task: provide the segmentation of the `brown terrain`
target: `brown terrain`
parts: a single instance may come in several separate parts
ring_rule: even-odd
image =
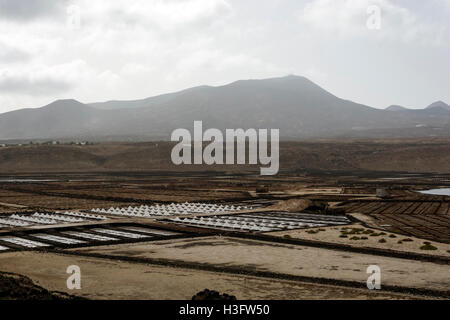
[[[450,139],[438,138],[434,139],[372,140],[323,140],[311,142],[280,142],[280,170],[293,173],[318,170],[361,171],[377,171],[421,173],[425,172],[440,173],[450,173]],[[247,172],[257,172],[258,166],[211,166],[201,165],[180,167],[173,165],[169,158],[174,143],[166,142],[148,142],[146,143],[105,143],[81,146],[75,145],[34,145],[12,146],[0,148],[1,173],[101,172],[112,172],[173,171],[181,172],[190,171]]]
[[[280,212],[291,217],[307,214],[317,217],[347,217],[349,222],[343,225],[329,225],[268,232],[248,232],[174,222],[165,217],[125,217],[102,213],[108,220],[9,228],[0,221],[0,246],[11,248],[0,253],[1,282],[7,274],[11,286],[19,287],[31,281],[41,289],[92,299],[187,299],[206,288],[235,296],[241,299],[450,299],[450,196],[424,195],[420,190],[450,187],[450,140],[415,140],[379,141],[347,141],[285,142],[280,145],[280,175],[267,177],[259,176],[259,167],[243,166],[170,166],[170,143],[114,143],[83,146],[58,145],[54,146],[20,146],[0,148],[0,219],[15,214],[30,216],[36,212],[55,215],[58,210],[88,213],[94,208],[108,209],[193,202],[252,206],[241,212],[219,213],[232,218],[242,214],[272,217]],[[119,234],[114,241],[59,245],[51,240],[38,240],[37,233],[78,239],[64,232],[88,232],[99,236],[102,228],[118,231],[133,229],[141,236],[148,232],[147,228],[168,234],[129,240]],[[79,265],[82,273],[82,290],[69,290],[66,286],[68,265]],[[382,290],[367,290],[368,265],[379,265],[382,271]],[[36,248],[24,248],[6,241],[7,236],[45,242],[52,246]],[[10,296],[2,291],[3,298],[25,298],[12,289]],[[217,214],[188,214],[182,217],[202,216],[207,218]],[[49,298],[46,292],[41,296],[32,294],[31,299]],[[386,192],[384,196],[377,195],[377,189]]]

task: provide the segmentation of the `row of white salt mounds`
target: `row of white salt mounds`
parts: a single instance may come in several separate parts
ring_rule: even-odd
[[[88,220],[106,220],[107,217],[99,215],[94,215],[86,213],[72,212],[61,212],[57,211],[56,213],[42,213],[36,212],[32,215],[20,214],[14,214],[10,216],[6,216],[0,219],[0,224],[10,227],[27,227],[33,225],[49,225],[65,223],[75,223],[84,222]]]
[[[12,219],[8,217],[9,218],[0,218],[0,223],[3,225],[10,227],[23,227],[30,226],[31,224],[31,223],[19,220]]]
[[[78,217],[80,218],[98,220],[106,220],[109,219],[105,216],[92,214],[80,212],[71,212],[67,211],[63,212],[59,211],[56,211],[56,213],[68,216]]]
[[[33,217],[47,219],[64,222],[71,223],[73,223],[82,222],[86,220],[74,217],[67,216],[55,214],[41,213],[35,213],[31,216]]]
[[[9,218],[13,219],[20,220],[36,224],[42,224],[47,225],[56,224],[59,222],[55,220],[50,218],[43,218],[36,216],[23,215],[13,214],[15,215],[11,215]]]
[[[96,213],[115,215],[133,217],[169,216],[174,215],[200,214],[221,213],[226,213],[247,210],[251,209],[251,207],[243,206],[239,206],[224,204],[193,203],[192,203],[184,202],[186,203],[172,203],[168,205],[161,205],[157,204],[152,206],[142,205],[138,207],[116,208],[112,207],[108,209],[100,209],[98,208],[90,210]]]
[[[174,222],[192,225],[237,230],[261,232],[288,230],[310,227],[318,227],[328,225],[325,223],[316,223],[296,221],[295,219],[288,221],[281,221],[268,218],[248,218],[236,216],[216,216],[212,217],[204,217],[182,218],[177,217],[169,220]]]

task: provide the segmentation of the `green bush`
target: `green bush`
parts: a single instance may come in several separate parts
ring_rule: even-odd
[[[437,247],[433,246],[432,244],[428,242],[429,243],[426,243],[422,246],[419,248],[422,250],[437,250]]]

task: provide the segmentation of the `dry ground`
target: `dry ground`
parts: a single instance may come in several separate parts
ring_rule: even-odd
[[[430,242],[437,250],[424,250],[420,248],[429,240],[415,237],[409,237],[377,229],[366,227],[358,223],[356,223],[348,226],[338,227],[325,227],[273,232],[269,233],[270,235],[277,236],[287,239],[302,239],[349,245],[356,247],[376,248],[392,250],[403,252],[409,252],[421,254],[433,255],[450,257],[450,244],[435,242]],[[351,232],[356,229],[361,231],[353,233]]]
[[[87,257],[68,256],[48,253],[25,252],[17,253],[0,254],[0,270],[13,271],[30,277],[35,283],[48,289],[60,291],[91,299],[190,299],[196,293],[206,288],[212,289],[234,295],[239,299],[281,300],[288,299],[296,300],[301,299],[415,299],[410,295],[372,291],[365,289],[346,288],[337,286],[323,285],[280,280],[273,280],[255,277],[232,275],[178,268],[163,267]],[[65,273],[68,265],[78,265],[81,269],[82,279],[80,291],[67,289],[66,280],[69,275]]]
[[[284,171],[322,170],[320,171],[343,170],[418,172],[431,172],[446,173],[450,172],[450,139],[436,139],[370,140],[323,140],[311,142],[280,142],[280,167]],[[201,171],[212,170],[222,172],[259,172],[259,166],[185,166],[181,168],[173,165],[170,159],[171,150],[175,143],[163,142],[149,142],[147,143],[105,143],[84,146],[62,145],[48,146],[28,145],[0,148],[0,161],[3,173],[82,172],[132,171],[136,172],[151,171]]]
[[[450,233],[450,197],[422,195],[417,190],[450,186],[450,142],[446,140],[424,141],[400,141],[294,142],[281,144],[281,173],[276,177],[260,177],[258,167],[214,167],[172,168],[167,166],[167,156],[170,152],[170,144],[104,144],[91,146],[19,147],[0,148],[0,213],[66,210],[84,210],[145,204],[192,201],[219,202],[243,202],[255,205],[273,205],[280,210],[299,211],[310,210],[308,204],[320,204],[311,213],[348,214],[362,221],[350,227],[387,233],[373,237],[368,234],[354,234],[342,237],[341,227],[286,231],[272,234],[282,239],[301,239],[352,246],[356,248],[377,248],[445,257],[449,257]],[[207,288],[234,295],[241,299],[330,299],[414,298],[418,296],[371,291],[337,285],[327,285],[282,279],[216,272],[200,269],[145,264],[145,260],[160,259],[209,266],[300,276],[311,278],[353,281],[365,286],[367,264],[379,264],[382,269],[382,280],[388,285],[443,291],[449,288],[450,270],[447,264],[442,264],[299,245],[213,236],[209,238],[152,242],[71,250],[81,255],[112,255],[113,259],[39,252],[13,252],[0,254],[0,271],[10,271],[28,276],[43,288],[65,291],[66,268],[70,264],[81,264],[83,272],[83,290],[77,294],[84,297],[103,299],[188,299],[197,292]],[[387,189],[391,198],[381,199],[376,197],[376,188]],[[438,250],[425,252],[419,247],[427,240]],[[132,262],[119,261],[116,257],[143,260]],[[398,242],[407,238],[414,240]],[[387,242],[378,242],[383,237]]]
[[[211,237],[200,239],[184,239],[134,244],[126,244],[110,247],[101,247],[73,249],[73,251],[85,253],[94,253],[118,257],[122,256],[143,259],[163,259],[177,261],[186,261],[217,266],[223,266],[260,271],[266,271],[291,275],[352,281],[357,281],[364,284],[368,277],[366,271],[368,266],[377,265],[382,269],[383,283],[387,285],[429,289],[445,291],[450,287],[449,266],[439,264],[387,257],[377,256],[295,245],[280,244],[223,237]]]

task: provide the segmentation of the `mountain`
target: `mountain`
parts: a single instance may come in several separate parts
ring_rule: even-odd
[[[126,108],[135,108],[148,107],[156,104],[161,103],[167,102],[176,97],[185,93],[193,91],[200,90],[208,88],[208,86],[201,86],[197,87],[191,88],[181,91],[172,93],[164,94],[148,98],[136,100],[113,100],[105,102],[91,103],[88,105],[98,109],[107,110],[114,110]]]
[[[384,110],[387,110],[385,111],[400,113],[404,116],[408,116],[411,117],[411,120],[418,121],[420,122],[420,118],[430,118],[443,116],[445,118],[450,116],[450,107],[442,102],[436,102],[426,108],[422,109],[412,109],[397,105],[392,105]],[[422,123],[421,125],[427,126]]]
[[[431,110],[429,109],[434,109],[439,108],[445,110],[450,111],[450,105],[449,105],[442,101],[437,101],[428,106],[426,109]]]
[[[17,138],[21,139],[26,138],[48,138],[65,136],[69,136],[77,132],[89,132],[90,128],[95,125],[95,120],[98,116],[99,111],[83,104],[75,100],[58,100],[48,105],[37,109],[24,109],[8,112],[0,115],[0,138],[4,139]]]
[[[406,111],[411,110],[407,108],[402,106],[396,105],[392,105],[385,109],[387,111],[395,111],[393,112],[402,111]]]
[[[447,128],[450,124],[450,115],[438,115],[421,112],[393,112],[373,108],[337,97],[306,78],[298,76],[285,77],[257,80],[242,80],[218,87],[207,86],[197,87],[169,94],[133,101],[112,101],[104,103],[83,104],[74,100],[60,100],[38,109],[24,109],[10,112],[0,115],[0,139],[61,139],[81,138],[101,140],[168,140],[173,129],[184,128],[192,130],[194,120],[202,120],[204,128],[278,128],[282,138],[304,138],[350,136],[372,136],[376,131],[387,135],[392,129],[393,135],[400,131],[413,133],[419,126],[426,136],[448,131],[433,128]]]
[[[427,107],[423,109],[412,109],[397,105],[392,105],[385,109],[386,111],[403,112],[418,113],[422,112],[424,114],[433,114],[450,112],[450,106],[442,101],[438,101],[433,103]]]

